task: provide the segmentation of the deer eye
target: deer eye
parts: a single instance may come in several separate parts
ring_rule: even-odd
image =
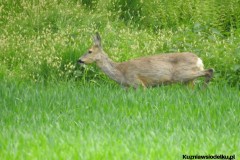
[[[91,54],[92,52],[92,50],[89,50],[88,53]]]

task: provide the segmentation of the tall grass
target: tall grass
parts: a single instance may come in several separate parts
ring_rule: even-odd
[[[178,29],[178,27],[184,25],[184,26],[193,27],[195,23],[199,23],[205,26],[208,26],[216,29],[224,35],[228,35],[235,30],[239,29],[240,21],[239,22],[240,14],[240,10],[238,7],[240,4],[239,0],[235,0],[229,1],[225,0],[221,2],[217,0],[206,0],[202,1],[180,0],[177,1],[173,0],[165,0],[161,1],[157,0],[147,1],[133,0],[135,1],[120,0],[116,0],[112,3],[114,11],[119,11],[117,15],[125,21],[133,21],[142,28],[150,28],[156,30],[165,28],[169,28]]]
[[[165,52],[179,52],[188,51],[193,52],[200,56],[204,61],[206,68],[212,67],[216,70],[215,81],[227,80],[227,83],[238,86],[240,74],[240,50],[239,45],[240,41],[239,18],[240,12],[238,6],[239,0],[225,1],[220,3],[216,0],[206,1],[144,1],[136,0],[132,1],[120,0],[72,1],[68,2],[62,1],[8,1],[4,0],[0,2],[1,9],[0,10],[0,44],[1,42],[0,51],[0,77],[12,79],[29,79],[34,81],[43,80],[59,80],[61,79],[90,80],[94,81],[107,78],[94,66],[82,68],[76,65],[76,61],[88,48],[91,44],[91,37],[97,30],[101,33],[103,40],[104,48],[115,61],[124,61],[136,57]]]
[[[185,87],[176,85],[150,89],[143,92],[141,89],[128,91],[122,90],[117,86],[107,84],[98,86],[94,85],[83,85],[69,82],[51,83],[47,84],[43,83],[34,83],[11,82],[1,81],[0,84],[0,118],[0,151],[1,159],[182,159],[182,154],[197,155],[222,154],[239,156],[240,145],[239,140],[239,117],[240,93],[238,89],[231,88],[225,85],[212,86],[207,90],[192,90]]]

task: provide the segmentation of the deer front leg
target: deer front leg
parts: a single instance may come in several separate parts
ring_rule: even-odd
[[[137,87],[141,86],[144,90],[147,88],[145,82],[139,77],[137,77],[137,83],[138,83]]]

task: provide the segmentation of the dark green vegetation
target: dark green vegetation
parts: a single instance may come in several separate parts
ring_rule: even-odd
[[[207,68],[213,68],[216,70],[215,81],[225,81],[233,86],[239,83],[240,71],[240,0],[223,1],[213,0],[195,1],[189,0],[185,1],[179,0],[158,1],[156,0],[150,1],[131,0],[133,1],[120,0],[72,1],[68,2],[62,1],[21,1],[3,0],[0,4],[1,7],[0,12],[0,39],[1,43],[0,48],[0,77],[6,77],[16,79],[47,80],[72,79],[105,79],[95,67],[89,67],[84,70],[76,66],[76,61],[88,48],[91,44],[91,36],[98,30],[102,36],[104,48],[115,61],[122,61],[145,55],[167,52],[194,52],[203,59]]]
[[[195,0],[143,0],[97,0],[93,1],[83,0],[62,1],[58,0],[25,1],[1,0],[0,5],[0,147],[0,159],[181,159],[183,154],[224,154],[229,155],[234,154],[239,158],[240,142],[239,134],[240,130],[240,94],[239,90],[240,66],[240,0],[205,0],[201,1]],[[77,59],[92,45],[91,37],[96,31],[100,32],[105,50],[114,61],[123,61],[137,57],[159,53],[192,51],[202,58],[206,67],[215,69],[215,76],[208,89],[202,90],[197,87],[193,90],[181,85],[164,86],[143,91],[142,89],[126,91],[109,79],[94,65],[81,67],[76,64]]]

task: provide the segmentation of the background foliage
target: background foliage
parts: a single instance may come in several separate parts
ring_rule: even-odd
[[[140,56],[166,52],[182,52],[186,51],[193,52],[200,56],[204,61],[206,68],[213,68],[216,70],[215,81],[224,81],[232,85],[239,85],[240,69],[240,0],[225,0],[221,1],[215,0],[177,0],[134,0],[130,1],[124,0],[74,0],[70,1],[54,0],[41,0],[43,1],[33,0],[28,1],[22,0],[17,1],[11,0],[1,0],[0,5],[0,79],[21,79],[34,81],[43,80],[79,80],[84,82],[88,79],[95,83],[99,80],[109,80],[94,65],[86,67],[81,67],[76,64],[76,60],[85,52],[91,44],[91,37],[97,30],[101,33],[105,50],[111,58],[117,61],[123,61]]]

